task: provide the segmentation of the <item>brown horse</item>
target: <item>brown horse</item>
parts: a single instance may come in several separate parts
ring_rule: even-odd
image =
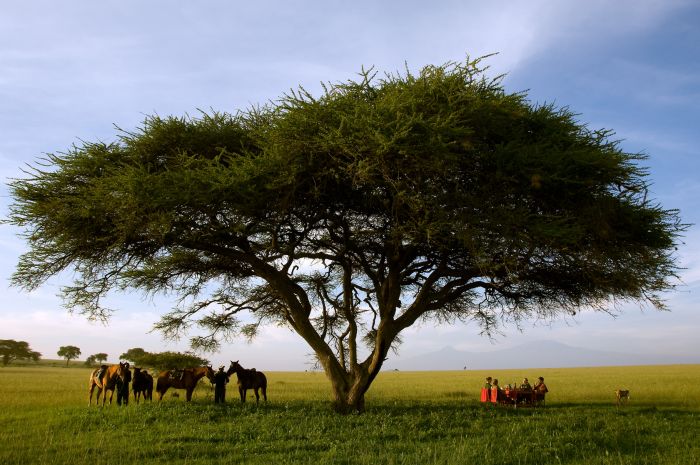
[[[102,393],[102,405],[105,405],[107,391],[111,391],[109,403],[111,405],[114,392],[117,386],[117,380],[120,379],[124,382],[129,371],[129,363],[120,363],[117,365],[103,366],[93,371],[90,376],[89,383],[89,405],[91,405],[94,388],[97,387],[96,405],[99,405],[100,396]]]
[[[132,388],[136,402],[138,403],[142,394],[144,399],[145,400],[152,400],[153,384],[153,377],[146,371],[135,367],[134,370]]]
[[[182,389],[186,389],[186,400],[190,401],[194,390],[199,380],[204,376],[213,377],[214,373],[211,366],[202,367],[188,368],[181,370],[169,370],[159,373],[156,385],[156,390],[159,396],[159,402],[169,388]]]
[[[261,390],[265,401],[267,401],[266,393],[267,383],[267,379],[263,372],[260,372],[254,369],[245,369],[237,362],[232,361],[227,372],[229,376],[236,372],[238,383],[238,388],[241,400],[241,402],[245,402],[246,398],[247,389],[253,389],[256,397],[256,402],[259,402],[259,395],[258,390]]]

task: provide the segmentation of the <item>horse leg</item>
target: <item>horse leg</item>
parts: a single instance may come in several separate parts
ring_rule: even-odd
[[[246,392],[242,387],[239,387],[239,393],[242,404],[243,403],[245,402]]]
[[[159,389],[157,390],[158,396],[159,403],[161,401],[168,388],[167,387],[162,390]]]
[[[91,406],[92,399],[94,390],[95,388],[95,384],[91,381],[89,387],[89,404],[87,405]]]
[[[254,388],[254,392],[256,397],[256,404],[259,403],[259,397],[258,388],[256,388],[258,387]]]
[[[263,385],[261,388],[263,396],[265,402],[267,402],[266,389],[265,385],[264,387]]]
[[[191,401],[192,396],[194,389],[195,388],[187,388],[186,391],[186,401]]]

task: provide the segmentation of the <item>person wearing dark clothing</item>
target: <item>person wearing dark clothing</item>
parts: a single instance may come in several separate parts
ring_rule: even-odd
[[[226,385],[229,379],[228,374],[224,370],[225,366],[221,366],[214,376],[215,391],[214,400],[215,403],[225,403],[225,397]]]
[[[131,371],[130,371],[128,362],[126,365],[126,375],[124,380],[118,378],[116,383],[117,399],[117,404],[121,406],[123,401],[124,406],[128,405],[129,395],[129,385],[132,379]]]

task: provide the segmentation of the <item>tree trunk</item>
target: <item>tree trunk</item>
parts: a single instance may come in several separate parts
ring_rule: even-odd
[[[361,376],[360,379],[352,379],[352,384],[348,385],[342,380],[335,380],[331,378],[332,390],[333,397],[332,406],[333,410],[341,414],[363,413],[365,410],[365,400],[364,395],[369,387],[369,382],[366,376]]]
[[[365,409],[365,394],[381,368],[385,359],[387,344],[379,343],[371,357],[364,362],[355,366],[352,372],[329,369],[326,366],[326,374],[331,382],[333,399],[333,409],[340,414],[363,413]]]
[[[337,363],[331,363],[331,357],[322,358],[318,352],[319,358],[328,378],[331,382],[333,401],[333,409],[340,414],[363,413],[365,409],[365,394],[380,371],[397,332],[391,325],[383,321],[379,327],[375,341],[375,347],[371,354],[364,362],[357,364],[352,364],[349,371]]]

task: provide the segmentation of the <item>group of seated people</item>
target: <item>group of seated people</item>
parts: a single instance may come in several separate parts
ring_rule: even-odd
[[[486,378],[486,382],[483,389],[492,394],[488,396],[489,400],[493,398],[493,393],[495,392],[497,401],[504,400],[507,396],[506,392],[513,390],[523,393],[533,393],[533,398],[543,399],[548,390],[543,377],[538,377],[538,380],[533,387],[525,377],[520,385],[507,385],[505,389],[500,386],[498,379],[493,379],[490,376]]]

